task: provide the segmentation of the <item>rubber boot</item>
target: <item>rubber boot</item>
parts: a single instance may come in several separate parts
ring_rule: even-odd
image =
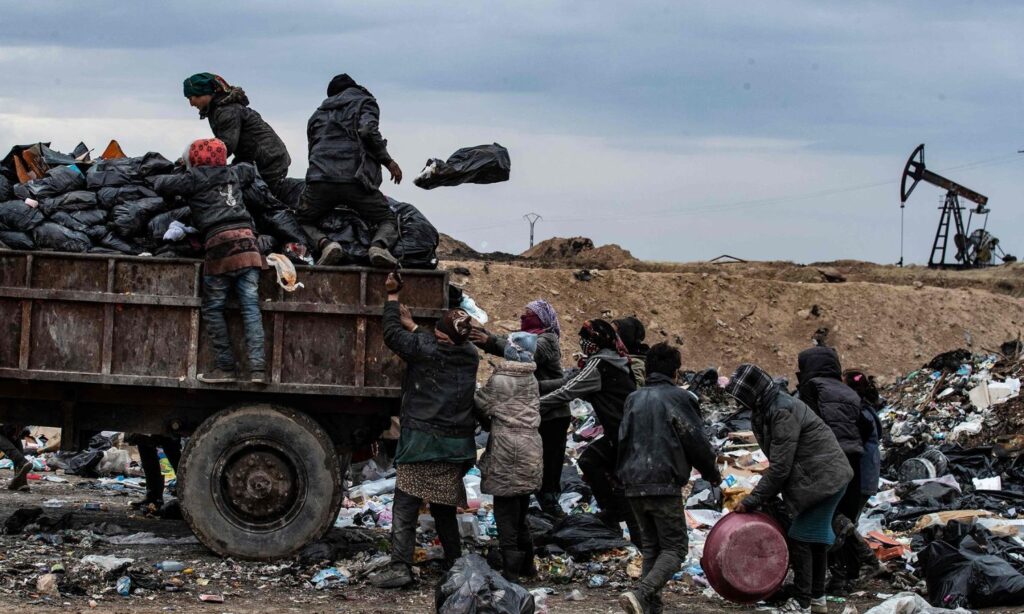
[[[558,519],[563,518],[565,514],[558,501],[558,495],[551,493],[541,493],[537,495],[537,499],[543,512]]]

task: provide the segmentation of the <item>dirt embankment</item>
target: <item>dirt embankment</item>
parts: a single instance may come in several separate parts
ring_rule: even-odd
[[[462,285],[492,317],[491,330],[515,330],[523,304],[540,297],[551,301],[562,317],[566,364],[576,345],[578,327],[586,318],[636,315],[647,324],[649,344],[664,340],[682,345],[685,368],[699,369],[711,366],[727,372],[743,362],[756,362],[779,376],[795,372],[797,352],[810,346],[812,337],[822,329],[828,329],[828,343],[838,348],[845,367],[861,367],[888,379],[916,368],[939,352],[959,347],[994,350],[1024,329],[1024,303],[1011,292],[999,293],[1003,284],[1024,288],[1024,265],[978,271],[946,272],[842,262],[804,266],[787,263],[743,263],[730,265],[645,263],[635,260],[624,268],[598,271],[591,281],[581,283],[573,275],[574,268],[540,268],[541,262],[499,264],[462,260],[443,263],[448,268],[466,266],[471,276],[453,275],[453,281]],[[845,277],[845,283],[827,283],[819,269]]]

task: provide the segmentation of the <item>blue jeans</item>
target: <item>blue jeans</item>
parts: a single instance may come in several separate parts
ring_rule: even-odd
[[[204,294],[201,308],[207,332],[214,349],[216,367],[226,371],[235,372],[236,364],[231,347],[224,311],[229,290],[234,286],[242,316],[250,371],[261,371],[265,369],[264,333],[259,305],[258,289],[260,269],[255,267],[249,267],[217,275],[204,275]]]

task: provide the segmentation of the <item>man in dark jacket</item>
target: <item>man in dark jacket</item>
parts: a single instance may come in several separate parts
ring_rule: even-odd
[[[247,162],[255,165],[261,176],[276,197],[282,182],[286,177],[291,160],[283,141],[259,113],[249,107],[249,101],[243,89],[231,86],[220,76],[210,73],[198,73],[184,80],[184,94],[192,106],[198,109],[201,119],[206,118],[215,137],[224,142],[229,156],[234,156],[234,163]]]
[[[601,518],[610,527],[617,529],[624,519],[629,527],[631,540],[639,547],[642,542],[641,531],[615,478],[617,462],[618,434],[622,419],[626,397],[637,389],[625,350],[612,326],[603,319],[587,320],[580,331],[580,346],[585,358],[578,373],[567,376],[562,380],[540,382],[541,400],[541,413],[563,406],[576,398],[589,402],[593,407],[597,420],[602,427],[604,436],[589,445],[579,458],[578,464],[601,509]]]
[[[231,345],[224,313],[229,291],[233,288],[237,296],[244,326],[251,382],[261,384],[265,381],[264,333],[258,295],[259,277],[264,262],[256,246],[253,220],[246,207],[245,198],[252,196],[258,198],[260,193],[252,188],[258,177],[250,165],[226,166],[226,145],[217,139],[200,139],[192,143],[186,155],[187,173],[160,176],[152,180],[155,191],[163,196],[180,196],[186,199],[191,212],[192,221],[203,236],[205,251],[203,303],[201,309],[215,354],[216,368],[211,372],[197,375],[197,379],[205,383],[226,383],[235,381],[237,368]]]
[[[631,508],[643,533],[643,575],[639,587],[620,595],[620,603],[625,611],[634,614],[656,613],[661,611],[660,592],[688,555],[687,525],[682,490],[688,482],[692,467],[696,467],[707,481],[716,486],[722,482],[716,463],[716,455],[703,431],[698,400],[695,395],[676,386],[674,378],[682,363],[679,349],[661,342],[649,349],[646,355],[647,379],[644,387],[629,395],[619,432],[618,477],[622,483]]]
[[[825,591],[828,546],[835,540],[830,526],[835,508],[853,473],[832,431],[806,404],[784,392],[767,373],[755,365],[745,364],[737,368],[725,390],[752,413],[752,430],[761,449],[769,459],[769,467],[753,490],[733,511],[741,513],[762,507],[780,494],[789,511],[795,516],[789,531],[791,565],[794,571],[795,600],[781,611],[811,612],[812,602],[816,611],[827,610]]]
[[[22,443],[22,433],[24,429],[18,425],[0,425],[0,452],[4,453],[5,458],[9,458],[14,464],[14,476],[8,485],[8,490],[27,492],[29,489],[27,477],[32,468],[32,464],[25,458]]]
[[[571,419],[568,404],[557,406],[549,405],[541,409],[542,424],[538,430],[542,440],[543,452],[543,480],[540,492],[536,496],[544,512],[556,517],[565,516],[558,499],[561,493],[561,478],[565,455],[566,438]],[[535,300],[526,305],[520,317],[520,331],[537,335],[536,350],[533,357],[536,367],[534,375],[538,382],[556,382],[560,385],[564,377],[561,362],[560,337],[560,325],[554,308],[545,300]],[[503,356],[508,342],[507,337],[491,334],[481,329],[474,329],[469,339],[486,352],[498,356]]]
[[[861,496],[861,461],[864,450],[864,443],[870,435],[870,425],[863,420],[860,396],[842,381],[842,371],[837,353],[832,347],[818,346],[802,351],[798,356],[798,398],[820,417],[833,432],[853,471],[853,475],[835,513],[852,520],[859,515]],[[833,592],[842,586],[832,586]]]
[[[341,246],[329,240],[315,225],[318,220],[339,205],[347,206],[376,230],[369,253],[372,266],[393,267],[399,264],[390,251],[398,239],[396,218],[379,188],[382,182],[381,165],[387,167],[394,182],[400,183],[403,172],[387,151],[387,142],[378,131],[380,109],[374,96],[345,73],[333,78],[327,89],[327,97],[309,120],[307,128],[309,167],[306,176],[306,185],[296,213],[321,253],[317,264],[334,265],[344,255]]]
[[[431,332],[416,325],[407,309],[399,303],[400,281],[394,274],[389,274],[385,287],[388,295],[383,314],[384,343],[406,363],[406,371],[402,386],[400,418],[401,430],[395,461],[397,471],[396,488],[392,511],[391,566],[369,578],[377,588],[398,588],[412,583],[411,566],[414,562],[415,539],[419,509],[424,502],[428,502],[445,555],[445,566],[450,567],[461,555],[461,542],[456,513],[457,507],[467,507],[462,477],[476,460],[474,402],[479,353],[467,339],[471,327],[469,316],[461,309],[449,310]]]

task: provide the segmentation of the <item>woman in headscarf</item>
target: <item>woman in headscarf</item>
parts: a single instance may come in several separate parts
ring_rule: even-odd
[[[542,410],[539,432],[543,443],[543,481],[537,497],[544,512],[558,517],[565,515],[558,502],[561,492],[561,475],[565,457],[565,449],[567,433],[571,420],[568,403],[550,405]],[[563,379],[560,344],[560,325],[556,311],[547,301],[539,299],[526,304],[520,316],[520,331],[536,335],[536,350],[533,357],[536,367],[534,376],[538,382],[550,381],[560,383]],[[504,356],[509,343],[509,337],[489,333],[482,329],[475,329],[469,338],[484,351],[497,356]]]
[[[601,518],[610,527],[617,529],[621,521],[626,521],[629,527],[631,540],[640,548],[641,532],[628,505],[623,489],[618,487],[616,478],[618,435],[623,416],[626,397],[636,390],[636,382],[629,366],[628,354],[611,324],[602,319],[586,320],[580,330],[580,347],[584,356],[578,373],[567,376],[560,381],[541,382],[541,414],[578,398],[590,403],[605,436],[589,445],[580,457],[578,464],[601,509]]]
[[[615,320],[612,323],[628,352],[632,371],[639,387],[644,386],[646,379],[646,355],[650,348],[644,343],[645,335],[645,327],[634,315]]]
[[[794,518],[789,530],[790,560],[794,573],[795,595],[776,612],[827,612],[825,589],[828,549],[836,537],[832,529],[832,518],[853,472],[832,430],[805,404],[779,388],[770,375],[754,364],[739,365],[725,390],[752,413],[752,429],[759,445],[768,458],[769,467],[753,490],[733,511],[742,513],[762,507],[779,495]]]
[[[284,142],[259,113],[249,107],[249,101],[243,89],[229,85],[221,76],[211,73],[196,73],[183,81],[184,94],[191,106],[199,110],[200,119],[207,119],[214,136],[224,142],[229,157],[233,155],[233,162],[247,162],[255,165],[261,177],[274,195],[280,198],[281,183],[286,177],[291,160]]]
[[[384,343],[406,363],[400,414],[401,429],[396,454],[397,481],[392,513],[391,566],[369,578],[377,588],[397,588],[411,584],[419,509],[424,502],[428,503],[444,552],[446,569],[461,556],[461,541],[455,508],[468,506],[462,476],[476,461],[474,401],[479,354],[468,338],[471,327],[469,314],[460,309],[449,309],[437,323],[433,332],[417,326],[407,309],[399,303],[400,280],[390,273],[384,285],[388,296],[383,315]]]

